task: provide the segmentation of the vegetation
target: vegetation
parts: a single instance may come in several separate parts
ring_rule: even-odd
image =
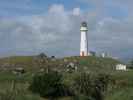
[[[42,97],[47,97],[51,99],[52,100],[55,98],[62,97],[60,96],[65,96],[69,93],[68,92],[65,86],[64,85],[63,83],[62,85],[62,77],[59,73],[55,72],[51,72],[47,73],[44,73],[37,75],[36,74],[33,78],[33,80],[30,86],[30,90],[34,93],[40,93],[38,94]]]
[[[95,76],[94,76],[90,74],[87,74],[83,73],[75,79],[74,88],[77,90],[74,92],[78,92],[75,94],[80,95],[82,95],[82,98],[84,95],[84,97],[89,99],[90,100],[103,100],[104,96],[104,94],[107,90],[108,85],[110,80],[109,77],[109,75],[103,74],[98,74]]]
[[[124,72],[115,70],[115,65],[121,63],[118,61],[110,58],[90,57],[69,57],[52,60],[44,54],[42,54],[38,56],[27,56],[21,57],[21,56],[5,58],[0,59],[0,100],[46,100],[50,99],[63,100],[132,100],[133,94],[132,96],[133,90],[133,71],[129,70]],[[74,66],[77,66],[77,70],[73,70],[71,73],[67,72],[67,67],[65,66],[71,62],[75,64]],[[14,68],[24,68],[25,72],[25,73],[20,74],[16,73],[18,74],[13,73]]]
[[[133,69],[133,60],[131,60],[128,64],[128,68],[131,69]]]

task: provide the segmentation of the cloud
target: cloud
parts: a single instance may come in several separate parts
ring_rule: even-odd
[[[41,14],[47,11],[47,6],[45,5],[48,5],[44,3],[46,2],[42,0],[39,0],[39,2],[35,0],[0,0],[0,18],[1,16],[4,17],[12,17],[16,16],[14,17],[18,16],[16,17],[23,16],[28,16],[36,14]]]
[[[70,18],[71,15],[66,11],[64,11],[64,6],[62,5],[53,5],[49,8],[49,12],[46,14],[45,15],[21,17],[13,20],[14,19],[0,19],[0,28],[1,42],[2,49],[0,51],[1,51],[1,55],[12,55],[16,53],[17,54],[26,54],[30,52],[32,55],[32,53],[45,52],[45,51],[49,53],[54,52],[52,54],[60,56],[60,55],[64,54],[64,50],[65,46],[63,45],[67,45],[67,41],[65,41],[65,39],[67,40],[68,34],[70,35],[72,34],[69,34],[72,29],[73,31],[72,26],[73,22],[72,21]],[[56,52],[59,52],[62,51],[62,54],[56,54]]]
[[[74,8],[73,11],[73,15],[78,16],[82,13],[81,12],[80,8]]]
[[[92,42],[92,46],[94,46],[94,44],[97,49],[102,49],[98,51],[107,51],[111,53],[115,56],[119,56],[119,57],[127,54],[127,56],[132,55],[131,48],[132,48],[133,40],[132,41],[133,33],[132,35],[133,30],[131,26],[133,25],[133,21],[132,21],[128,19],[123,20],[123,21],[115,19],[109,18],[107,18],[102,20],[97,23],[96,30],[93,30],[90,38]],[[94,41],[95,40],[97,41]]]
[[[60,4],[58,5],[59,4],[55,4],[51,6],[50,5],[49,12],[52,13],[64,13],[64,6]]]
[[[123,19],[121,19],[110,17],[106,17],[108,16],[101,17],[97,11],[93,10],[89,12],[83,12],[82,13],[81,8],[74,8],[70,10],[65,10],[64,5],[58,4],[54,4],[49,7],[49,8],[48,12],[44,14],[40,15],[25,16],[19,17],[13,19],[7,18],[1,18],[0,21],[0,44],[1,46],[0,51],[0,55],[4,56],[18,54],[37,54],[41,52],[45,52],[50,55],[62,56],[79,55],[80,31],[80,23],[85,20],[88,24],[89,32],[88,30],[89,46],[89,50],[94,50],[98,52],[108,52],[116,56],[128,56],[132,54],[132,50],[131,52],[133,42],[132,38],[133,28],[130,26],[133,26],[133,22],[132,17],[127,17]]]

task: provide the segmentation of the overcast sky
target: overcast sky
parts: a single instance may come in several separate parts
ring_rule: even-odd
[[[83,21],[87,21],[89,30],[88,33],[89,43],[88,43],[90,51],[95,51],[100,53],[103,52],[107,52],[112,55],[122,58],[128,58],[133,56],[133,16],[133,0],[0,0],[0,57],[4,56],[19,55],[31,55],[38,54],[43,52],[49,55],[64,56],[79,55],[80,41],[80,23]]]

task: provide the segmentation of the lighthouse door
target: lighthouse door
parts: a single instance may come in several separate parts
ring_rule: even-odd
[[[82,55],[80,56],[84,56],[84,52],[82,50]]]

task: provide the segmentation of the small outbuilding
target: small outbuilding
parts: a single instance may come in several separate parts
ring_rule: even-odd
[[[117,64],[116,66],[116,70],[126,71],[127,70],[127,66],[123,64]]]

